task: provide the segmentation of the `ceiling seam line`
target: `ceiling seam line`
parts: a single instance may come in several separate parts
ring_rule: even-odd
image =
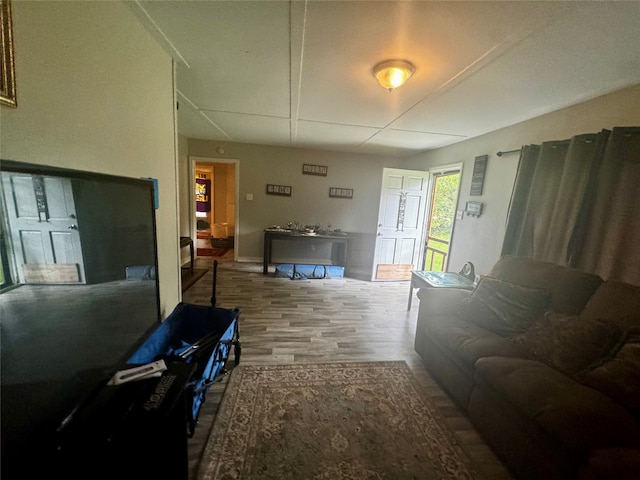
[[[191,101],[188,97],[177,88],[176,87],[176,91],[179,96],[184,99],[187,104],[193,109],[202,117],[209,123],[217,129],[229,140],[232,138],[220,127],[211,119],[200,109],[198,108],[196,104]]]
[[[138,0],[135,0],[135,3],[151,23],[166,42],[170,48],[171,48],[186,67],[190,69],[191,67],[190,65],[183,56],[180,52],[169,39],[159,26],[153,19],[149,13],[142,6]]]
[[[299,67],[297,87],[295,114],[291,112],[292,115],[291,120],[295,126],[295,138],[291,139],[293,144],[297,139],[297,124],[299,115],[300,107],[302,75],[304,60],[305,42],[306,34],[308,1],[305,0],[304,5],[300,50]]]

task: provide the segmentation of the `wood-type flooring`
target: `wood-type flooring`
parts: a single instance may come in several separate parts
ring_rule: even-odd
[[[221,308],[240,308],[240,335],[242,346],[241,365],[404,360],[408,364],[425,393],[440,410],[457,439],[480,471],[490,480],[499,480],[512,478],[474,429],[470,422],[455,406],[446,394],[429,375],[413,347],[419,300],[414,296],[411,311],[406,311],[410,282],[368,282],[349,278],[335,279],[291,280],[287,278],[275,278],[272,265],[269,274],[263,275],[261,263],[233,263],[232,249],[229,254],[217,259],[216,304]],[[189,441],[189,478],[194,480],[226,383],[226,378],[210,388],[200,414],[195,434]],[[197,258],[196,267],[210,270],[183,294],[183,301],[203,305],[210,305],[213,277],[212,258]],[[227,366],[233,367],[233,353]]]

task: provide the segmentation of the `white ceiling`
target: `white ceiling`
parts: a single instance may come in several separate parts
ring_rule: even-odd
[[[640,82],[640,2],[526,1],[303,1],[216,1],[141,0],[130,3],[135,14],[177,62],[178,132],[190,138],[401,156],[445,146]],[[371,70],[378,62],[394,58],[408,59],[417,67],[414,76],[402,87],[390,93],[377,84]]]

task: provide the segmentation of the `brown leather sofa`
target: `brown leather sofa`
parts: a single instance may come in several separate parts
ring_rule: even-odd
[[[505,255],[496,263],[489,274],[482,277],[473,291],[453,289],[424,288],[417,293],[420,301],[415,341],[415,347],[432,375],[467,415],[483,437],[518,479],[628,479],[640,477],[640,287],[613,281],[604,281],[598,276],[554,264]]]

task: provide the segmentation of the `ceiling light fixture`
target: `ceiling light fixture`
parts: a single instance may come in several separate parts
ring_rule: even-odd
[[[390,92],[394,89],[404,84],[407,80],[415,71],[415,66],[409,62],[404,60],[388,60],[378,64],[373,68],[373,72],[376,78],[382,87],[386,89]]]

